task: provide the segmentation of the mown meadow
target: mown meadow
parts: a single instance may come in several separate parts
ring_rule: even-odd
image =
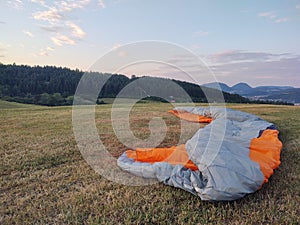
[[[237,104],[228,105],[228,107],[255,114],[276,124],[280,131],[280,138],[284,144],[281,156],[281,164],[269,181],[262,189],[239,200],[231,202],[206,202],[184,191],[158,183],[153,185],[132,187],[119,184],[109,181],[95,172],[85,161],[77,147],[72,128],[72,107],[68,106],[56,107],[49,107],[25,105],[0,101],[0,154],[1,158],[0,169],[0,224],[198,224],[295,224],[299,223],[300,179],[300,107],[290,106]],[[161,146],[170,146],[178,143],[180,132],[180,120],[166,112],[173,107],[166,103],[152,103],[136,104],[131,114],[132,130],[137,137],[146,138],[150,133],[148,129],[149,120],[153,117],[162,117],[165,121],[168,128],[166,137]],[[95,117],[99,134],[103,142],[114,157],[118,157],[126,148],[116,137],[111,125],[111,104],[97,105]],[[191,128],[183,137],[186,141],[199,128],[199,124],[190,124]]]

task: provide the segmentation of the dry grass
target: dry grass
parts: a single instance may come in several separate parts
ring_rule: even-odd
[[[0,101],[0,121],[1,127],[0,138],[1,174],[0,199],[1,203],[0,224],[176,224],[195,224],[199,223],[236,224],[295,224],[299,223],[300,181],[299,173],[300,149],[300,107],[253,105],[229,105],[229,107],[256,114],[272,122],[276,123],[280,130],[284,146],[282,153],[282,163],[270,180],[261,190],[240,200],[232,202],[205,202],[194,196],[182,190],[159,184],[141,187],[131,187],[117,184],[109,181],[94,172],[83,159],[76,145],[72,130],[71,107],[23,107],[18,103],[16,108],[11,104]],[[145,138],[151,133],[147,130],[149,119],[153,116],[162,116],[168,127],[167,136],[161,146],[170,146],[178,143],[180,131],[180,125],[179,120],[165,112],[172,107],[168,104],[156,103],[137,105],[133,111],[131,119],[135,121],[132,130],[137,136]],[[110,105],[100,105],[97,109],[96,119],[100,135],[111,153],[116,156],[122,153],[125,149],[124,145],[118,141],[113,132],[110,122]],[[194,124],[184,139],[188,139],[199,126]],[[151,111],[145,114],[146,109]]]

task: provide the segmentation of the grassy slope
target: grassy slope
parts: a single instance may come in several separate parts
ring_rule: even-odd
[[[205,202],[194,196],[182,190],[160,184],[143,187],[131,187],[113,183],[96,174],[82,158],[76,146],[72,131],[71,116],[71,107],[58,107],[50,108],[44,107],[0,109],[1,139],[0,152],[1,161],[0,166],[1,179],[0,184],[0,200],[1,204],[0,219],[0,224],[23,223],[69,223],[73,224],[92,223],[107,223],[112,224],[123,223],[164,223],[168,224],[181,223],[189,224],[202,223],[232,223],[236,224],[251,223],[296,223],[300,212],[297,206],[300,201],[300,189],[299,166],[300,156],[299,148],[300,142],[300,107],[273,106],[259,105],[229,105],[229,107],[256,114],[278,125],[284,145],[282,156],[282,163],[270,180],[261,190],[240,200],[232,202]],[[134,133],[140,137],[145,137],[150,133],[147,129],[148,120],[153,116],[163,116],[169,128],[167,137],[161,146],[167,146],[177,144],[179,136],[180,123],[178,119],[165,112],[172,107],[168,104],[151,103],[152,113],[144,114],[147,104],[139,104],[133,111],[135,124],[132,128]],[[125,150],[124,146],[117,141],[110,124],[110,105],[100,105],[97,109],[96,119],[101,137],[113,155],[118,155]],[[198,125],[193,124],[190,131],[185,138],[189,138],[198,129]],[[0,102],[0,107],[5,103]]]
[[[27,108],[34,107],[34,105],[27,104],[23,104],[14,102],[11,102],[0,100],[0,109],[8,109],[23,108]]]

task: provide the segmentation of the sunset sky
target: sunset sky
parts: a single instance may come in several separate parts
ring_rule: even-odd
[[[55,1],[41,0],[1,0],[0,5],[0,62],[5,64],[52,65],[88,70],[94,62],[109,51],[125,44],[146,40],[155,40],[173,43],[181,46],[193,52],[209,65],[219,81],[231,85],[241,82],[246,82],[253,86],[264,85],[289,85],[300,88],[300,0],[245,0],[241,1],[235,0],[193,0],[189,1],[169,0],[162,1],[154,0],[59,0]],[[129,76],[134,73],[140,76],[150,71],[140,66],[135,72],[133,68],[127,72]]]

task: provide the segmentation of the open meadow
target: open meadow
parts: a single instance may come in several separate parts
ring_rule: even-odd
[[[257,224],[261,223],[270,224],[299,224],[300,181],[300,107],[294,106],[236,104],[229,104],[228,107],[255,114],[277,125],[280,131],[280,138],[283,143],[283,148],[281,156],[281,164],[269,181],[262,189],[239,200],[231,202],[204,202],[198,197],[179,189],[167,186],[160,183],[147,186],[134,187],[117,184],[107,180],[96,173],[86,162],[81,155],[77,147],[72,128],[72,107],[48,107],[25,105],[0,101],[0,155],[1,159],[0,168],[1,177],[0,182],[0,224],[195,224],[199,223],[224,224]],[[162,117],[166,122],[168,129],[166,137],[160,146],[165,147],[178,144],[180,132],[180,120],[167,112],[172,106],[166,103],[142,103],[135,106],[131,115],[133,133],[138,137],[145,138],[150,134],[148,127],[149,119],[153,117]],[[100,137],[113,156],[117,157],[127,149],[115,136],[111,124],[111,104],[97,105],[96,114],[96,122]],[[185,140],[191,137],[198,128],[199,124],[191,124],[190,132],[185,135]]]

